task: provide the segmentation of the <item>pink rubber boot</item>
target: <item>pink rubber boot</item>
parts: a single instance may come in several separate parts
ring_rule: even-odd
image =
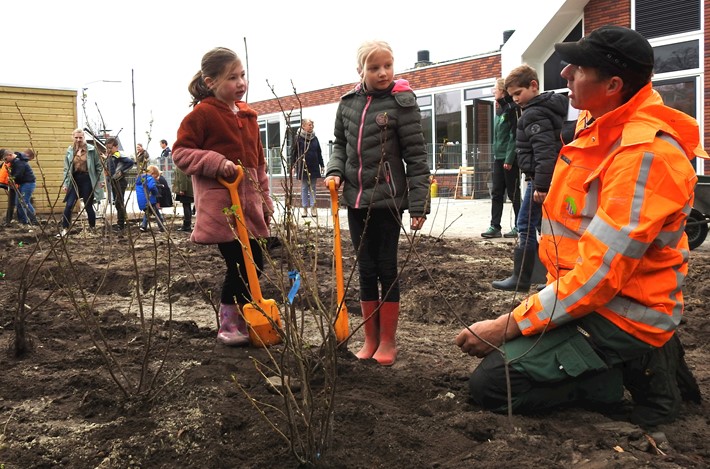
[[[249,337],[246,332],[246,324],[236,304],[220,304],[220,326],[217,337],[218,341],[226,345],[233,346],[241,346],[249,344]],[[243,323],[244,332],[238,328]]]
[[[380,301],[360,301],[361,306],[365,335],[365,341],[363,347],[356,354],[357,358],[362,360],[372,358],[379,345],[380,330],[379,321],[380,312],[376,311]]]
[[[396,335],[399,313],[399,302],[385,302],[381,304],[379,315],[379,345],[373,357],[380,365],[387,366],[394,364],[397,354],[396,339]]]

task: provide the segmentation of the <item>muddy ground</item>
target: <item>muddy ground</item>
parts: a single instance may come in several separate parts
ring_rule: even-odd
[[[215,343],[216,317],[211,301],[218,302],[224,266],[216,247],[194,245],[185,233],[139,233],[135,224],[122,238],[109,231],[92,234],[77,228],[64,242],[54,237],[57,228],[47,224],[29,231],[15,226],[1,229],[0,292],[0,468],[288,468],[311,465],[336,468],[496,468],[509,467],[532,468],[695,468],[710,467],[710,409],[706,403],[685,405],[680,420],[649,433],[625,421],[623,415],[606,415],[574,407],[536,416],[504,416],[482,411],[467,401],[467,377],[479,360],[464,356],[451,342],[464,323],[497,316],[518,302],[521,296],[492,289],[489,282],[509,274],[512,240],[419,236],[407,262],[409,243],[402,239],[402,311],[398,337],[400,353],[396,365],[386,368],[353,358],[363,340],[355,277],[347,288],[346,301],[352,338],[336,352],[329,353],[312,314],[318,299],[327,308],[333,305],[332,232],[313,226],[301,231],[292,246],[269,246],[273,261],[261,282],[265,297],[277,299],[285,322],[291,315],[283,306],[288,288],[286,277],[288,254],[303,261],[303,282],[294,302],[293,321],[304,332],[298,353],[306,357],[301,372],[284,345],[262,348],[229,348]],[[708,299],[710,252],[701,248],[691,253],[685,316],[680,335],[704,396],[710,392]],[[277,365],[293,377],[291,406],[265,380]],[[29,348],[18,358],[15,331],[22,315]],[[355,258],[345,232],[343,258],[348,276]],[[281,412],[291,409],[291,420]]]

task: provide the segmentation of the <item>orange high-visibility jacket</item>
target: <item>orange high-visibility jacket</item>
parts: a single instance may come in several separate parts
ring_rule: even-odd
[[[8,189],[10,184],[10,167],[9,163],[3,162],[0,161],[0,188]]]
[[[684,304],[681,290],[687,273],[689,249],[684,227],[693,204],[696,173],[689,160],[696,156],[708,157],[700,145],[698,123],[686,114],[663,105],[660,95],[648,84],[627,103],[593,121],[587,112],[582,112],[578,121],[576,139],[562,149],[555,167],[550,190],[543,204],[542,238],[539,249],[540,256],[548,271],[548,287],[518,305],[513,314],[523,335],[532,335],[569,322],[595,311],[631,335],[653,346],[660,347],[671,337],[681,318]]]

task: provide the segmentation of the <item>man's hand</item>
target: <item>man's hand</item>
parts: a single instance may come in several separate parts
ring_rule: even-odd
[[[460,347],[463,352],[480,358],[485,356],[498,347],[505,341],[510,340],[521,335],[521,332],[512,316],[512,312],[501,316],[496,319],[480,321],[473,324],[467,329],[462,330],[455,339],[455,344]]]
[[[547,192],[543,192],[536,190],[535,190],[533,194],[533,201],[539,204],[542,204],[546,198]]]

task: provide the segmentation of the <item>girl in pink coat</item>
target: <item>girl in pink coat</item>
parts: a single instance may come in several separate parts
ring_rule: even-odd
[[[173,161],[184,173],[192,176],[197,217],[190,240],[200,244],[217,244],[227,266],[220,301],[220,325],[217,340],[227,345],[246,345],[249,341],[246,323],[240,307],[252,301],[244,262],[254,262],[259,273],[263,268],[262,252],[257,239],[269,236],[269,223],[273,210],[256,112],[242,101],[248,86],[244,68],[240,59],[233,51],[219,47],[203,55],[200,71],[196,73],[188,88],[193,98],[193,109],[183,120],[179,128],[177,139],[173,146]],[[245,260],[239,243],[223,209],[232,206],[229,191],[216,180],[219,175],[226,180],[234,180],[238,164],[244,168],[244,177],[239,186],[239,194],[254,260]]]

